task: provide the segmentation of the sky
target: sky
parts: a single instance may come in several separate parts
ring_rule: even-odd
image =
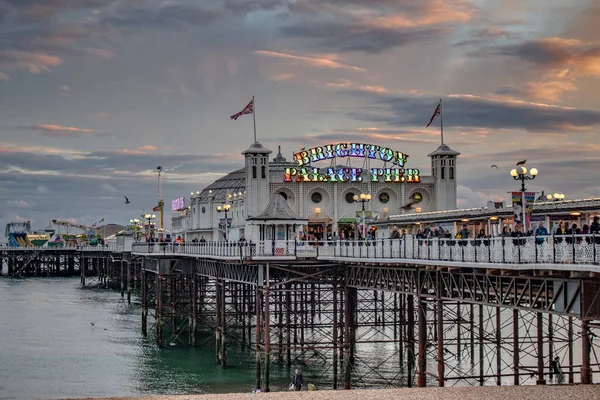
[[[538,178],[527,183],[530,191],[565,194],[567,199],[600,197],[600,182],[597,177],[600,113],[600,2],[589,0],[221,0],[0,0],[0,227],[10,221],[30,220],[35,228],[44,228],[51,219],[67,219],[88,225],[95,222],[124,223],[152,209],[157,199],[157,165],[163,166],[163,196],[169,209],[170,200],[196,191],[243,164],[241,153],[253,142],[252,116],[229,120],[255,96],[257,139],[275,152],[279,144],[286,158],[302,148],[351,141],[379,144],[409,154],[407,167],[420,168],[422,175],[431,175],[428,154],[440,144],[439,120],[425,127],[441,97],[443,101],[444,142],[461,153],[457,173],[459,207],[485,206],[488,200],[510,199],[507,192],[521,188],[508,174],[519,159],[539,170]]]

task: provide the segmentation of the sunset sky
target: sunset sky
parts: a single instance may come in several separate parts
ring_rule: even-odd
[[[485,206],[487,199],[509,199],[507,192],[520,189],[508,174],[518,160],[527,159],[527,166],[539,168],[539,176],[527,186],[531,191],[561,192],[569,199],[600,196],[598,173],[600,137],[600,2],[592,0],[195,0],[167,1],[143,0],[0,0],[0,228],[10,221],[31,220],[35,228],[44,228],[52,218],[69,218],[88,225],[105,217],[105,222],[124,223],[156,205],[156,165],[165,169],[163,192],[168,207],[172,199],[199,190],[227,172],[242,166],[241,152],[252,143],[252,116],[229,120],[255,96],[258,140],[276,152],[278,144],[287,158],[302,147],[357,141],[384,145],[409,154],[408,166],[421,169],[422,175],[430,175],[428,154],[440,145],[439,120],[424,128],[441,97],[444,101],[444,137],[447,144],[461,153],[458,165],[459,207]],[[124,194],[133,202],[125,205]]]

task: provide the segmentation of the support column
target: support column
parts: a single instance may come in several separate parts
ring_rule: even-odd
[[[502,338],[501,325],[501,308],[496,306],[496,363],[497,385],[501,387],[501,382],[502,376],[501,372],[502,368],[502,349],[501,342]]]
[[[344,286],[344,345],[344,390],[351,390],[351,362],[350,358],[351,336],[350,332],[351,316],[350,295],[350,291],[348,287]]]
[[[336,390],[338,385],[338,324],[338,308],[337,285],[337,271],[336,269],[332,285],[333,307],[333,319],[332,334],[333,356],[333,389]]]
[[[437,292],[436,311],[437,346],[438,380],[439,387],[444,387],[445,377],[444,343],[443,337],[444,335],[443,301],[441,297],[442,292],[441,275],[440,271],[437,271],[436,276],[436,294]]]
[[[484,338],[485,335],[484,330],[484,315],[483,317],[484,306],[481,304],[479,304],[478,311],[479,335],[478,333],[479,339],[479,346],[478,350],[479,356],[479,380],[480,386],[483,386],[485,381],[484,372],[485,357]]]
[[[120,292],[122,299],[124,296],[124,291],[125,287],[124,278],[124,261],[122,258],[120,261],[120,287],[121,287]]]
[[[426,387],[426,370],[427,326],[427,311],[426,304],[423,298],[419,295],[417,300],[418,302],[418,338],[419,342],[418,344],[419,348],[418,355],[418,370],[417,383],[418,387]]]
[[[536,314],[537,324],[536,322],[537,328],[537,370],[538,378],[536,382],[537,385],[545,385],[546,381],[544,378],[544,347],[543,319],[543,315],[540,311]]]
[[[128,304],[131,304],[131,267],[135,268],[135,264],[131,262],[127,262],[127,298]],[[144,283],[142,283],[143,287]]]
[[[190,282],[190,310],[189,333],[189,344],[195,347],[196,341],[197,312],[198,311],[197,298],[197,276],[193,274],[189,276]]]
[[[142,332],[144,336],[147,336],[147,326],[148,304],[148,287],[147,280],[146,271],[142,270],[141,273],[141,281],[142,311]]]
[[[408,387],[412,387],[414,366],[415,366],[415,353],[414,349],[415,339],[414,328],[415,324],[414,317],[414,296],[411,294],[406,296],[406,300],[407,316],[408,317],[407,324],[407,350],[408,362],[407,385]]]
[[[517,309],[513,309],[513,372],[513,385],[520,385],[519,370],[519,312]]]
[[[160,274],[156,274],[155,279],[155,305],[156,327],[156,342],[157,346],[162,347],[163,343],[163,335],[162,296],[162,277]]]
[[[227,284],[225,280],[221,280],[221,300],[220,309],[221,317],[220,315],[221,325],[221,341],[220,345],[221,355],[221,364],[224,369],[227,365],[226,332],[227,327],[226,314],[226,294]]]
[[[270,320],[270,303],[269,270],[269,263],[266,266],[266,283],[264,287],[264,345],[265,349],[264,356],[264,366],[263,389],[264,392],[269,392],[270,390]]]
[[[255,333],[256,353],[256,387],[259,388],[261,387],[261,350],[260,346],[261,338],[261,316],[262,310],[261,297],[261,292],[259,287],[257,287],[255,293],[255,303],[256,301],[255,309],[256,329]]]
[[[591,352],[591,345],[589,327],[589,323],[586,319],[582,319],[581,324],[582,336],[581,334],[582,342],[582,355],[581,378],[581,384],[592,384],[592,373],[590,364]]]
[[[222,298],[221,293],[221,283],[218,278],[215,283],[215,355],[217,364],[221,364],[222,360],[221,345],[221,310],[220,312]]]

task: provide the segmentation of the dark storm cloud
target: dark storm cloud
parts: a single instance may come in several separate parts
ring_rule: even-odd
[[[464,127],[506,129],[524,129],[530,131],[562,131],[574,128],[594,127],[600,124],[600,111],[556,107],[518,101],[500,101],[477,96],[460,95],[446,97],[443,104],[444,116],[444,125],[448,127]],[[362,107],[360,111],[351,112],[347,115],[357,120],[384,123],[394,127],[409,125],[420,126],[426,125],[439,100],[432,97],[421,97],[405,95],[398,95],[380,94],[363,91],[349,91],[351,93],[369,98],[371,104],[376,106],[377,112],[365,112]]]
[[[116,0],[0,0],[0,10],[2,2],[12,7],[21,19],[30,20],[43,20],[51,18],[60,13],[70,11],[85,9],[92,9],[105,7],[111,5]]]
[[[165,4],[160,7],[154,8],[126,5],[118,8],[112,12],[102,16],[99,20],[100,24],[128,28],[157,28],[166,27],[175,28],[185,25],[207,25],[215,21],[223,15],[223,11],[215,9],[207,9],[199,6],[178,4]]]
[[[193,176],[195,174],[206,172],[227,172],[241,166],[236,162],[228,162],[225,156],[216,155],[144,154],[137,154],[130,152],[113,152],[101,151],[79,154],[75,157],[68,157],[57,154],[47,154],[12,151],[3,151],[0,160],[0,169],[7,170],[14,168],[33,172],[48,171],[76,176],[77,175],[102,174],[103,176],[112,175],[116,178],[131,176],[152,170],[159,164],[168,172]]]
[[[443,28],[408,29],[377,27],[365,27],[361,29],[355,24],[348,22],[339,22],[335,23],[327,22],[304,22],[280,28],[285,36],[292,38],[305,38],[320,39],[319,47],[341,51],[360,51],[370,53],[381,53],[397,47],[405,46],[415,42],[426,41],[446,36],[451,32],[449,29]]]

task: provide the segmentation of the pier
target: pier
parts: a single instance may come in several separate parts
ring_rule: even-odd
[[[142,309],[141,332],[154,335],[158,347],[176,344],[196,345],[196,332],[201,328],[215,331],[215,362],[227,368],[227,346],[240,346],[256,353],[256,386],[270,391],[270,369],[274,362],[291,368],[302,365],[331,376],[331,388],[421,386],[494,385],[559,382],[552,365],[556,356],[566,383],[592,383],[600,378],[598,338],[600,331],[600,291],[599,238],[589,235],[566,238],[546,236],[541,244],[535,237],[457,240],[404,238],[349,242],[299,243],[294,241],[212,242],[180,245],[136,244],[130,249],[106,247],[54,250],[2,249],[1,260],[12,275],[67,274],[80,273],[82,285],[94,284],[115,287],[131,300],[131,293],[139,286]]]

